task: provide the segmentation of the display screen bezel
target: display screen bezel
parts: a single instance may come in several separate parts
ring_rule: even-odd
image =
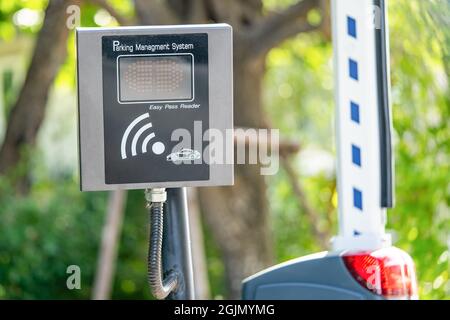
[[[195,79],[194,74],[195,70],[194,55],[191,53],[169,53],[167,54],[137,54],[121,55],[117,56],[116,62],[117,74],[117,99],[119,104],[129,104],[152,103],[161,103],[184,102],[191,102],[195,100]],[[191,63],[191,83],[190,88],[191,95],[189,98],[175,99],[168,98],[166,99],[159,99],[137,100],[125,100],[121,99],[120,62],[119,60],[122,58],[131,58],[154,57],[163,57],[165,56],[189,56]]]

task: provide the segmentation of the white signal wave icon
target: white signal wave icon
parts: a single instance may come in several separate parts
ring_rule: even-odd
[[[145,119],[149,119],[150,116],[149,113],[145,113],[136,118],[129,124],[124,133],[122,137],[121,144],[121,155],[122,159],[127,159],[127,152],[126,148],[129,136],[133,129],[139,125],[142,125],[135,134],[132,139],[131,146],[131,154],[133,157],[137,155],[137,147],[140,137],[147,131],[152,128],[152,123],[150,122],[143,124]],[[142,154],[147,153],[149,142],[155,137],[155,133],[151,132],[144,139],[142,143],[141,150]],[[160,155],[165,151],[165,147],[163,143],[158,141],[152,145],[152,150],[154,154]]]

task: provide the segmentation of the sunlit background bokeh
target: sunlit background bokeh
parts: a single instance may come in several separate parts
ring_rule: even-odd
[[[448,0],[390,0],[389,5],[392,91],[396,169],[396,207],[388,212],[388,229],[393,235],[396,245],[411,254],[416,264],[421,299],[450,299],[449,261],[450,229],[450,5]],[[11,189],[6,178],[0,178],[0,298],[90,298],[107,198],[107,193],[79,193],[78,184],[75,60],[74,37],[72,33],[68,42],[68,56],[51,91],[44,124],[38,135],[38,147],[33,151],[31,167],[33,180],[31,194],[19,199]],[[264,105],[273,127],[280,128],[282,136],[300,142],[302,148],[294,163],[312,204],[320,214],[315,228],[328,235],[335,235],[337,226],[337,201],[334,160],[334,116],[332,50],[331,42],[319,34],[301,34],[269,52],[265,78]],[[23,82],[36,36],[41,26],[47,1],[42,0],[0,1],[0,141],[4,136],[8,115]],[[296,200],[286,173],[281,169],[279,174],[270,178],[269,197],[277,261],[284,261],[322,249],[309,220]],[[143,192],[134,191],[129,193],[112,298],[151,298],[147,289],[145,263],[147,234]],[[223,277],[224,269],[217,245],[212,241],[210,231],[204,226],[209,279],[212,298],[226,297]],[[113,26],[118,24],[108,12],[93,5],[84,5],[80,22],[84,26]],[[66,265],[79,264],[83,273],[83,286],[80,291],[70,291],[65,288]],[[133,15],[132,2],[115,0],[109,2],[125,15]],[[267,8],[284,7],[293,1],[264,0]]]

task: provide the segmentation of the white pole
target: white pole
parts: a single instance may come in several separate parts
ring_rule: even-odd
[[[94,300],[106,300],[111,298],[111,293],[114,282],[115,269],[117,261],[117,257],[124,213],[125,209],[127,194],[125,190],[117,190],[110,193],[109,197],[105,223],[103,227],[101,243],[93,289],[92,298]]]
[[[376,36],[376,28],[385,27],[379,25],[381,17],[385,18],[384,5],[380,8],[373,0],[332,0],[333,35],[335,76],[337,168],[339,213],[339,233],[333,243],[335,250],[371,250],[391,245],[390,236],[385,234],[386,212],[384,202],[383,188],[386,184],[386,175],[391,176],[391,172],[383,169],[383,161],[385,136],[380,135],[381,126],[386,122],[380,116],[380,109],[383,105],[379,90],[387,80],[380,78],[380,44]],[[390,149],[390,136],[388,136],[389,144]]]

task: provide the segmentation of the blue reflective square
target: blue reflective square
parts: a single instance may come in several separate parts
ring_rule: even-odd
[[[355,188],[353,188],[353,201],[354,207],[358,209],[363,210],[363,205],[362,192],[359,190]]]
[[[350,103],[351,109],[351,117],[352,121],[353,121],[359,124],[360,122],[360,116],[359,105],[353,102]]]
[[[355,38],[357,38],[357,31],[356,20],[353,18],[349,16],[347,18],[347,30],[349,35]]]
[[[360,166],[361,166],[361,149],[358,147],[354,145],[352,145],[352,161],[355,165]]]
[[[357,80],[359,79],[358,70],[358,63],[355,61],[351,59],[349,59],[349,74],[352,79]]]

